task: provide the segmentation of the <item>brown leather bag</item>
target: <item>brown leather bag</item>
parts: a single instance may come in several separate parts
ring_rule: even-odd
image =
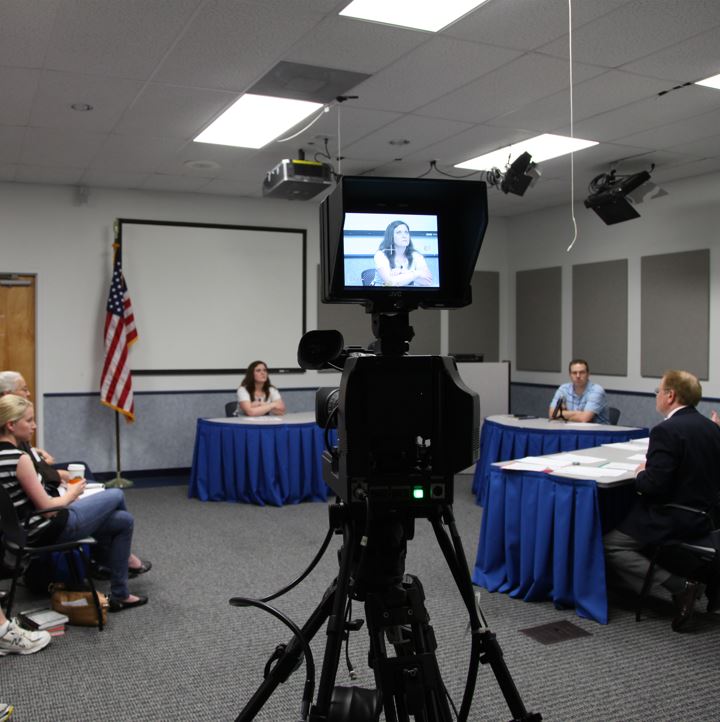
[[[89,589],[68,589],[62,584],[57,583],[52,585],[51,604],[52,609],[67,616],[69,620],[69,624],[81,626],[98,626],[98,617],[92,593]],[[101,609],[103,626],[107,623],[107,611],[109,604],[108,597],[104,594],[98,591],[98,597]]]

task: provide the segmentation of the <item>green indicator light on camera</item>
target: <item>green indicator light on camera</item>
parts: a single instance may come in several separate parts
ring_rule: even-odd
[[[418,486],[413,488],[413,498],[416,499],[423,499],[424,497],[424,490],[423,488]]]

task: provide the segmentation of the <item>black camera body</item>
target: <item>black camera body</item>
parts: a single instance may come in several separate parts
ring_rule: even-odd
[[[465,386],[459,376],[453,359],[441,356],[408,356],[402,357],[365,355],[348,359],[345,364],[338,399],[338,448],[324,453],[324,479],[335,493],[347,503],[362,502],[366,496],[373,505],[421,509],[440,503],[453,503],[453,475],[475,462],[479,449],[479,403],[477,395]]]
[[[408,317],[410,310],[457,308],[471,303],[470,283],[488,221],[486,184],[476,181],[363,177],[344,177],[320,207],[321,296],[324,303],[361,303],[372,316],[373,343],[367,349],[346,349],[338,331],[312,331],[302,338],[297,358],[302,368],[344,368],[339,390],[320,389],[316,399],[317,423],[338,429],[338,445],[323,454],[324,480],[346,504],[371,503],[376,508],[424,510],[453,502],[453,475],[473,464],[479,456],[479,397],[461,381],[454,360],[444,356],[407,356],[413,333]],[[382,255],[390,230],[399,225],[406,227],[427,274],[421,283],[395,284],[391,275],[381,279]]]

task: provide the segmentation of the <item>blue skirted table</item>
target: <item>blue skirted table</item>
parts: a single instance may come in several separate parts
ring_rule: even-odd
[[[521,458],[528,456],[538,456],[595,447],[608,443],[620,442],[648,436],[648,429],[596,424],[565,423],[546,419],[517,419],[511,416],[489,416],[483,422],[480,443],[480,455],[476,467],[472,487],[479,504],[484,505],[484,496],[487,488],[491,466],[495,462]]]
[[[268,504],[278,506],[306,501],[323,501],[327,499],[328,489],[322,477],[321,456],[324,446],[324,431],[316,424],[313,413],[297,413],[279,417],[273,416],[212,419],[198,419],[188,495],[204,501],[233,501],[263,505]]]
[[[503,592],[525,601],[552,600],[557,608],[575,608],[577,615],[605,624],[608,619],[606,580],[602,534],[615,526],[630,507],[635,493],[632,483],[602,487],[594,480],[564,477],[542,472],[507,471],[497,467],[491,467],[483,513],[477,557],[473,573],[473,582],[491,591]]]

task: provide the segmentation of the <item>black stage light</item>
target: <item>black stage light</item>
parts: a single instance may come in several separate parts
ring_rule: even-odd
[[[590,194],[584,202],[585,207],[592,209],[608,226],[641,217],[634,208],[627,198],[630,193],[650,180],[650,173],[646,170],[632,175],[617,176],[616,171],[612,170],[608,173],[604,173],[593,178],[589,185]]]
[[[532,182],[537,177],[538,173],[533,173],[537,165],[532,162],[530,153],[524,152],[514,161],[506,171],[503,179],[500,185],[500,189],[505,193],[512,193],[516,195],[522,196]]]

